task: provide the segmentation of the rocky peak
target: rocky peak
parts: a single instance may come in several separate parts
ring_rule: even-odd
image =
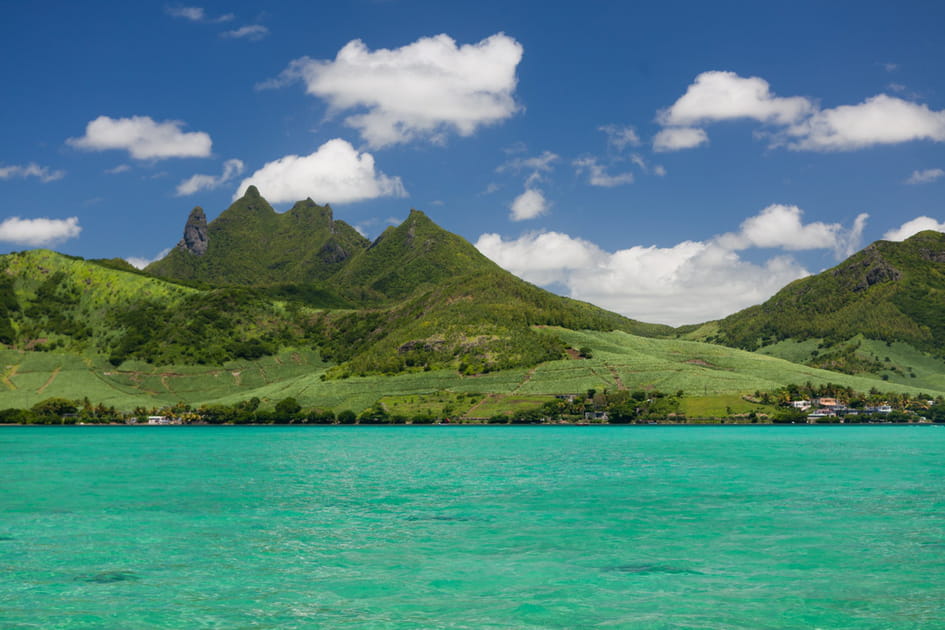
[[[181,248],[196,256],[200,256],[206,253],[208,246],[208,230],[206,217],[202,208],[198,206],[193,209],[190,214],[186,223],[182,240],[178,243],[177,247]]]

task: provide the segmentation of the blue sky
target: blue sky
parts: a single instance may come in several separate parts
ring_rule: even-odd
[[[728,3],[666,2],[295,2],[274,3],[35,2],[7,5],[0,28],[4,98],[0,100],[0,187],[6,200],[0,220],[0,252],[43,246],[88,258],[121,256],[142,264],[178,242],[190,208],[200,204],[212,220],[251,182],[281,211],[309,195],[372,238],[417,207],[505,267],[538,284],[642,320],[681,324],[717,318],[763,300],[792,279],[822,270],[875,239],[900,239],[921,228],[945,230],[945,4],[937,2]]]

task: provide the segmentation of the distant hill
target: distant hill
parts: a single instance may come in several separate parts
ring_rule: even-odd
[[[945,357],[945,234],[926,230],[902,242],[877,241],[830,270],[791,283],[763,304],[746,309],[716,322],[679,330],[688,338],[707,340],[738,348],[766,351],[814,365],[851,373],[895,371],[894,361],[885,359],[888,352],[873,351],[872,341],[890,345],[903,344],[936,358]],[[817,339],[817,344],[807,344],[802,354],[790,345]]]

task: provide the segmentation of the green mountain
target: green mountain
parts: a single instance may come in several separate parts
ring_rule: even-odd
[[[269,356],[290,348],[313,350],[333,366],[326,378],[450,369],[469,375],[534,365],[564,356],[567,345],[556,336],[541,333],[536,326],[558,326],[574,330],[617,330],[647,335],[666,334],[672,329],[633,321],[593,306],[548,293],[502,270],[465,240],[440,228],[421,212],[415,211],[371,244],[345,223],[332,219],[331,210],[304,200],[282,215],[276,212],[252,188],[208,226],[200,208],[190,214],[179,246],[141,273],[113,260],[85,261],[41,250],[0,257],[5,283],[0,283],[0,338],[17,349],[60,351],[103,357],[117,368],[127,361],[143,361],[153,365],[220,365],[227,361]]]
[[[342,267],[345,262],[368,247],[369,242],[345,222],[334,220],[330,206],[319,206],[310,200],[300,201],[284,214],[277,213],[260,195],[255,186],[250,186],[244,195],[208,225],[202,208],[195,208],[188,219],[182,240],[166,257],[149,265],[145,271],[155,276],[184,281],[197,281],[213,286],[306,283],[326,279]]]
[[[765,352],[812,365],[845,372],[884,374],[888,377],[905,376],[912,367],[890,358],[891,348],[900,347],[900,354],[910,347],[912,358],[903,361],[914,362],[919,358],[940,359],[945,356],[945,234],[927,230],[901,242],[877,241],[830,270],[791,283],[763,304],[746,309],[716,322],[680,330],[684,337],[711,341],[734,347]]]
[[[700,327],[679,330],[638,322],[540,289],[499,268],[465,240],[442,229],[418,210],[370,244],[327,209],[306,201],[279,215],[252,189],[208,226],[202,211],[191,212],[180,246],[144,273],[119,260],[84,260],[41,249],[0,256],[0,407],[27,407],[54,396],[130,407],[215,403],[230,405],[256,396],[269,406],[289,396],[308,406],[365,409],[383,397],[390,408],[468,405],[473,416],[543,404],[564,392],[649,390],[698,392],[719,409],[763,410],[742,395],[796,383],[833,384],[865,391],[890,379],[897,391],[945,393],[945,363],[941,362],[943,234],[925,233],[902,244],[877,243],[831,271],[788,286],[769,303]],[[862,375],[848,375],[817,369],[818,365]],[[672,338],[710,339],[714,344]],[[724,347],[719,341],[759,352]]]

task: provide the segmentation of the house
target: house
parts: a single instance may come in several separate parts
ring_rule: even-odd
[[[809,409],[812,405],[809,400],[798,400],[790,402],[791,406],[796,409],[803,411]]]
[[[162,425],[181,424],[181,420],[177,418],[166,416],[154,415],[156,416],[148,416],[147,424],[152,425]]]
[[[836,417],[836,413],[834,411],[827,409],[821,409],[812,413],[807,416],[808,423],[814,423],[823,418]]]

